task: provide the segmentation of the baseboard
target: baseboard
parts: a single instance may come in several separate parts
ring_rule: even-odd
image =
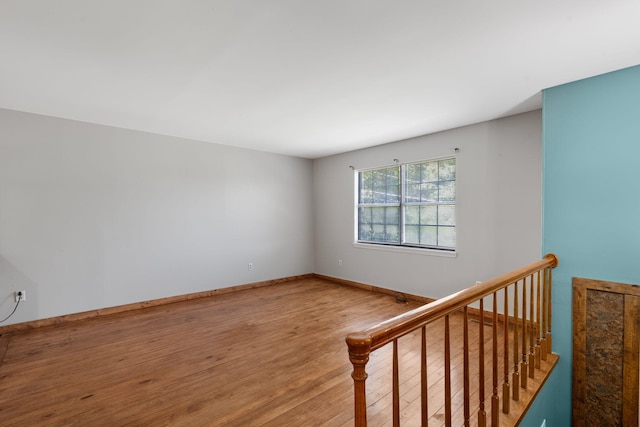
[[[312,276],[316,278],[325,280],[374,292],[382,293],[396,297],[396,296],[401,295],[407,299],[425,304],[427,304],[435,301],[436,299],[415,295],[367,284],[329,276],[313,273]],[[470,320],[478,322],[481,316],[479,308],[467,307]],[[493,321],[493,315],[492,311],[483,310],[484,325],[490,326]],[[497,317],[498,323],[504,322],[504,314],[498,313]],[[509,318],[510,324],[513,324],[514,320],[510,315]],[[462,309],[457,310],[462,312]]]
[[[111,307],[70,314],[9,325],[0,328],[0,336],[4,334],[66,323],[94,318],[102,316],[112,315],[140,309],[203,298],[262,287],[315,277],[313,274],[300,275],[234,286],[193,293],[157,299]]]
[[[352,281],[314,273],[311,275],[316,278],[325,280],[349,286],[389,295],[396,297],[400,296],[413,301],[424,303],[429,303],[435,301],[434,299],[393,290],[380,287]]]

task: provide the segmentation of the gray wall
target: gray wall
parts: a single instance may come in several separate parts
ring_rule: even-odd
[[[321,159],[314,161],[315,235],[315,272],[322,274],[434,298],[441,297],[474,284],[476,280],[486,280],[539,259],[541,250],[541,114],[539,110],[533,112]],[[403,251],[379,250],[354,247],[354,212],[355,190],[354,173],[349,166],[364,168],[391,165],[394,158],[404,163],[453,155],[457,146],[457,257],[443,257],[421,250]],[[343,267],[338,267],[338,259],[343,259]]]
[[[437,298],[540,258],[541,115],[538,111],[313,161],[0,109],[0,315],[7,315],[13,307],[13,290],[26,289],[27,301],[7,324],[313,272]],[[354,173],[348,166],[359,168],[389,165],[396,158],[403,162],[453,155],[458,146],[457,254],[455,258],[436,256],[424,251],[371,250],[354,247]],[[255,264],[254,272],[247,269],[249,261]]]
[[[13,290],[27,290],[27,300],[7,324],[306,273],[313,271],[312,162],[308,160],[193,141],[0,109],[0,318],[13,309]],[[254,262],[255,269],[248,272],[248,262]]]

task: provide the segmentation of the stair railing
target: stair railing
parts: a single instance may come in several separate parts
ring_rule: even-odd
[[[513,402],[520,401],[521,391],[527,392],[528,380],[535,378],[536,371],[552,352],[552,318],[551,314],[552,270],[558,263],[557,256],[548,253],[543,259],[511,272],[427,304],[375,325],[363,331],[349,334],[346,339],[350,360],[353,366],[352,376],[354,383],[354,419],[356,427],[367,426],[366,367],[372,353],[389,344],[393,344],[392,359],[392,420],[394,427],[399,426],[401,418],[398,339],[415,331],[421,334],[420,381],[421,425],[426,426],[429,422],[427,339],[426,326],[440,319],[444,320],[444,425],[450,426],[452,422],[451,353],[450,316],[461,311],[463,320],[463,391],[464,426],[471,425],[471,392],[469,383],[471,359],[477,351],[478,380],[477,425],[485,427],[487,421],[487,408],[490,412],[492,426],[499,426],[500,414],[510,414]],[[491,329],[491,378],[490,409],[485,407],[485,384],[490,382],[485,376],[485,330],[489,325]],[[472,348],[469,343],[469,321],[472,317],[479,319],[478,348]],[[485,311],[485,299],[491,300],[491,310]],[[502,298],[501,309],[498,299],[500,293]],[[502,383],[502,397],[498,394]]]

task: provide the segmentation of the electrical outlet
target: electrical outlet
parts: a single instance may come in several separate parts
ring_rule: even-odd
[[[476,281],[475,284],[476,286],[482,284],[482,281]]]
[[[15,302],[24,301],[26,301],[26,291],[24,290],[18,290],[20,291],[15,291]]]
[[[338,266],[341,267],[343,266],[343,261],[342,259],[338,259]]]
[[[251,263],[248,263],[248,269],[249,271],[253,271],[254,267],[253,263],[249,262]]]

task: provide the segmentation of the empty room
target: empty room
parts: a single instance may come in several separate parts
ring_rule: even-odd
[[[0,1],[0,424],[10,426],[120,425],[223,426],[506,425],[539,426],[592,425],[594,419],[613,425],[638,425],[638,361],[640,221],[638,158],[640,154],[640,5],[635,1],[567,2],[297,1]],[[609,319],[621,313],[615,334]],[[599,369],[605,359],[620,370]]]

